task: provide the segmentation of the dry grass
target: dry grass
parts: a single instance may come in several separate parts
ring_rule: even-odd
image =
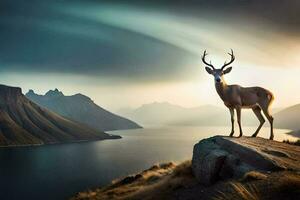
[[[135,200],[142,199],[146,199],[144,200],[151,199],[169,199],[173,192],[179,189],[187,187],[190,185],[195,184],[195,180],[193,176],[191,166],[191,161],[187,161],[175,167],[171,174],[162,178],[158,181],[155,183],[142,188],[138,191],[129,196],[128,195],[128,199],[137,199]]]
[[[82,192],[72,199],[75,200],[126,200],[168,200],[173,199],[190,200],[203,199],[226,200],[236,199],[253,200],[282,200],[297,199],[300,195],[300,174],[292,171],[283,171],[265,174],[255,171],[248,172],[241,180],[221,181],[212,186],[206,187],[198,184],[192,173],[191,164],[190,160],[177,165],[173,163],[158,164],[138,174],[129,176],[122,179],[116,180],[109,186],[91,191]]]
[[[229,193],[221,192],[221,190],[217,196],[217,197],[212,198],[215,200],[229,200],[236,199],[253,200],[259,200],[257,189],[254,187],[252,187],[246,188],[243,184],[235,182],[236,183],[230,183],[230,188],[231,186],[234,191],[235,195],[236,196],[232,195],[227,194]]]
[[[263,180],[267,179],[267,175],[259,172],[257,171],[251,171],[247,173],[246,173],[242,179],[241,181],[244,182],[252,181],[257,180]]]
[[[286,172],[280,172],[267,176],[262,179],[248,182],[244,183],[238,182],[233,182],[229,183],[229,187],[223,191],[219,191],[218,194],[214,199],[217,200],[229,200],[233,199],[256,200],[268,200],[270,199],[275,200],[279,200],[286,199],[284,200],[293,199],[298,199],[300,195],[300,175],[296,173],[292,172],[284,171]],[[262,178],[260,174],[257,178]],[[255,172],[255,177],[258,175]]]
[[[148,169],[138,174],[128,176],[122,179],[116,180],[109,186],[104,188],[100,188],[93,191],[88,191],[80,193],[72,199],[82,200],[95,200],[102,199],[100,200],[116,199],[120,200],[127,199],[155,199],[155,196],[168,196],[174,189],[182,187],[188,182],[193,179],[191,168],[191,161],[187,161],[179,165],[176,165],[172,162],[168,163],[160,164],[155,165]]]

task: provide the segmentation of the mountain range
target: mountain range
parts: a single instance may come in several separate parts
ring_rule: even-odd
[[[49,144],[67,142],[73,142],[91,140],[113,139],[121,137],[108,134],[101,131],[98,131],[87,126],[65,118],[45,108],[41,107],[27,98],[22,93],[21,88],[2,85],[0,85],[0,146],[28,145],[35,144]]]
[[[45,95],[41,95],[37,94],[32,90],[26,93],[26,97],[39,105],[59,114],[63,116],[72,120],[77,121],[98,130],[105,131],[128,129],[142,128],[141,126],[134,122],[130,120],[112,113],[104,109],[93,102],[90,98],[86,96],[81,94],[77,94],[69,96],[64,95],[62,92],[57,89],[53,90],[49,90]]]
[[[205,105],[191,108],[187,108],[180,106],[171,104],[167,102],[155,102],[153,103],[145,104],[135,109],[131,109],[129,108],[118,111],[125,116],[129,117],[134,120],[143,125],[176,125],[199,126],[226,126],[230,125],[230,115],[228,109],[216,106],[210,105]],[[279,128],[286,129],[290,129],[294,131],[295,135],[300,135],[298,133],[300,129],[300,104],[292,106],[284,109],[278,108],[271,109],[271,113],[273,113],[274,119],[274,127]],[[258,126],[259,122],[250,108],[242,111],[242,124],[250,126]],[[268,126],[267,121],[264,125]]]
[[[204,105],[196,107],[188,108],[176,105],[171,104],[167,102],[155,102],[153,103],[145,104],[135,109],[122,109],[118,112],[134,120],[143,125],[176,125],[199,126],[222,126],[230,124],[230,115],[228,109],[216,106],[210,105]],[[247,111],[243,111],[243,122],[248,125],[257,124],[257,120],[255,116],[252,112]]]

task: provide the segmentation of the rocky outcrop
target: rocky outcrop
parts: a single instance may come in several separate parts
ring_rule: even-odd
[[[199,182],[205,185],[210,185],[217,181],[231,178],[237,178],[241,177],[246,173],[250,171],[259,171],[263,172],[276,171],[285,169],[294,170],[300,170],[300,147],[261,138],[252,138],[248,137],[234,138],[222,136],[217,136],[202,140],[194,146],[192,164],[193,173]]]
[[[39,106],[25,97],[22,93],[21,88],[5,86],[6,85],[0,85],[0,146],[32,145],[43,144],[47,144],[82,141],[108,139],[120,138],[120,136],[115,136],[99,131],[93,129],[86,126],[65,118],[57,114]]]

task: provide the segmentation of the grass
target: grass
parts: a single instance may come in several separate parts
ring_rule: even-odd
[[[235,183],[233,182],[229,184],[230,186],[234,192],[235,193],[230,194],[219,191],[217,196],[212,199],[216,200],[230,200],[234,199],[253,200],[260,200],[259,195],[256,188],[254,187],[252,187],[246,188],[243,184],[235,182]]]
[[[158,164],[138,174],[128,176],[118,180],[113,181],[111,185],[105,187],[78,193],[72,200],[141,200],[163,200],[176,199],[179,195],[181,200],[194,199],[199,199],[200,195],[202,199],[225,200],[237,199],[252,200],[270,200],[268,199],[281,200],[297,199],[300,195],[300,174],[292,171],[283,171],[266,174],[255,171],[247,172],[241,180],[221,181],[211,186],[207,187],[198,184],[193,175],[191,167],[191,161],[186,161],[177,165],[171,162],[170,163]]]
[[[213,198],[216,200],[229,200],[233,199],[256,200],[268,200],[270,199],[275,200],[279,200],[283,199],[287,200],[291,199],[298,199],[300,195],[300,174],[293,173],[286,171],[281,172],[277,172],[266,177],[262,180],[258,180],[251,182],[247,182],[243,183],[235,181],[229,183],[229,188],[224,191],[219,191],[217,196]]]
[[[187,183],[195,181],[192,174],[191,165],[191,161],[187,161],[177,165],[173,163],[173,162],[155,165],[148,169],[140,173],[135,175],[131,175],[121,179],[113,181],[113,182],[110,186],[103,188],[99,188],[93,191],[89,191],[78,193],[76,197],[72,198],[74,200],[97,200],[95,199],[108,200],[113,199],[124,200],[145,199],[143,200],[152,199],[158,199],[155,197],[160,196],[160,200],[166,198],[176,189],[183,187]]]
[[[190,185],[192,185],[196,183],[196,181],[193,176],[191,166],[191,161],[187,161],[177,166],[172,170],[172,173],[171,173],[166,176],[162,177],[156,182],[145,187],[141,187],[141,189],[128,197],[128,199],[138,200],[141,199],[169,199],[170,196],[172,196],[173,192],[186,187]]]

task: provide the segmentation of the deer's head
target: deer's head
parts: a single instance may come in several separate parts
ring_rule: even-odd
[[[216,69],[211,63],[212,62],[206,62],[205,58],[207,55],[206,49],[203,54],[202,59],[203,63],[207,65],[205,68],[208,73],[214,76],[215,82],[218,83],[222,83],[223,79],[223,75],[229,73],[232,69],[232,67],[224,68],[226,67],[232,63],[235,59],[235,57],[233,53],[233,50],[231,50],[231,53],[227,53],[231,56],[231,58],[230,62],[227,63],[226,61],[220,69]]]

